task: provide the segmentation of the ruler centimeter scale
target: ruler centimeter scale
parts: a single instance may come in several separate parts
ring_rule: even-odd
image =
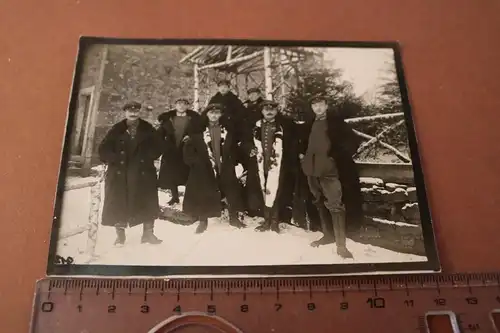
[[[57,333],[132,332],[136,333],[185,332],[259,332],[318,332],[399,332],[464,332],[500,332],[500,273],[407,275],[324,278],[216,279],[173,280],[152,279],[76,278],[47,278],[37,282],[30,333]]]

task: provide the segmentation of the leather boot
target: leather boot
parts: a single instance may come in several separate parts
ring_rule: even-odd
[[[280,233],[279,225],[279,221],[277,219],[273,218],[271,221],[270,230],[277,233]]]
[[[329,226],[331,219],[330,213],[324,205],[323,201],[316,204],[319,215],[323,236],[319,240],[311,242],[309,246],[316,247],[320,247],[318,246],[334,243],[336,236],[334,237],[331,231],[331,227]]]
[[[244,228],[247,226],[242,222],[241,222],[238,216],[238,212],[229,209],[229,213],[230,225],[237,228],[242,229],[240,228]]]
[[[206,231],[208,226],[208,219],[206,218],[200,217],[199,220],[200,221],[198,226],[195,232],[196,234],[200,234]]]
[[[255,228],[255,230],[260,231],[266,231],[270,230],[271,226],[271,210],[267,207],[265,207],[264,210],[264,222],[259,226]]]
[[[171,194],[172,198],[171,199],[167,204],[167,205],[171,206],[180,202],[178,188],[179,187],[175,186],[171,188]]]
[[[333,228],[335,237],[337,250],[337,254],[343,258],[353,258],[352,253],[347,249],[346,244],[346,226],[345,211],[331,211]]]
[[[163,241],[159,239],[155,236],[153,231],[154,229],[154,222],[146,222],[144,223],[143,224],[143,234],[141,239],[141,243],[156,244],[161,244]]]
[[[121,227],[115,227],[117,237],[114,244],[116,246],[123,246],[126,240],[125,228]]]

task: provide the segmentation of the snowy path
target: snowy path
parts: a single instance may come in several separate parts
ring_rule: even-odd
[[[247,229],[236,229],[217,219],[210,219],[208,230],[203,234],[194,234],[198,223],[188,226],[177,225],[163,220],[156,220],[155,234],[165,242],[159,245],[140,244],[142,225],[127,230],[127,241],[124,247],[114,247],[115,233],[113,228],[100,226],[96,250],[96,258],[91,264],[124,265],[153,265],[158,266],[181,265],[187,266],[266,265],[321,264],[356,263],[407,262],[426,261],[425,257],[400,253],[369,245],[364,245],[348,239],[347,244],[355,259],[342,259],[335,252],[334,244],[313,248],[309,246],[310,242],[321,238],[321,233],[308,231],[286,224],[281,224],[281,234],[253,231],[259,225],[260,219],[246,218]],[[62,231],[86,224],[88,215],[89,189],[80,189],[68,192],[63,205]],[[85,233],[59,241],[57,254],[64,256],[72,256],[75,260],[75,264],[83,264],[87,235]],[[160,191],[160,200],[163,204],[170,198]]]

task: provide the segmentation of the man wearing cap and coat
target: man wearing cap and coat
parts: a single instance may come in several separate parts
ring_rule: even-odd
[[[159,175],[159,187],[163,189],[167,189],[171,191],[172,198],[168,203],[169,206],[180,202],[179,197],[178,186],[185,186],[189,172],[189,166],[184,163],[183,154],[184,137],[200,129],[200,115],[195,111],[188,109],[189,103],[187,99],[181,98],[175,102],[175,109],[161,114],[158,118],[160,125],[158,129],[159,134],[163,141],[163,145],[161,163]]]
[[[289,171],[292,160],[298,157],[293,149],[293,143],[295,139],[292,130],[292,123],[278,113],[278,104],[270,100],[263,100],[261,104],[262,110],[262,119],[256,120],[251,130],[252,149],[249,153],[248,172],[246,185],[248,205],[253,211],[259,210],[264,212],[264,222],[256,230],[261,231],[271,230],[279,233],[280,212],[288,202],[287,184],[291,175]]]
[[[248,95],[248,99],[244,103],[246,110],[243,117],[243,121],[249,126],[252,127],[258,120],[262,118],[262,106],[261,104],[263,101],[260,90],[257,88],[251,88],[247,90]]]
[[[314,119],[306,123],[304,134],[301,139],[299,156],[303,172],[306,175],[310,190],[314,197],[314,203],[318,210],[324,236],[319,240],[311,243],[312,247],[335,242],[337,249],[337,254],[343,258],[352,258],[353,256],[346,246],[348,223],[352,226],[357,225],[363,217],[362,206],[362,200],[357,167],[352,157],[361,142],[350,127],[339,114],[338,110],[329,109],[326,96],[318,95],[310,99],[311,106],[314,114]],[[331,232],[333,226],[333,236]]]
[[[235,124],[239,124],[242,120],[245,112],[245,108],[242,102],[230,89],[230,82],[227,80],[221,80],[217,83],[218,91],[214,96],[212,96],[209,101],[209,104],[221,104],[224,108],[224,117],[230,119],[231,122],[235,122]]]
[[[142,243],[157,244],[163,242],[154,235],[154,220],[158,217],[159,210],[156,169],[153,162],[161,155],[161,139],[157,134],[153,126],[139,117],[142,106],[137,102],[129,102],[122,107],[127,118],[112,126],[99,146],[98,151],[100,160],[108,166],[105,175],[105,193],[102,216],[102,225],[115,227],[117,235],[115,245],[122,245],[126,242],[125,228],[143,224]]]
[[[242,187],[237,176],[243,172],[243,167],[235,158],[240,147],[238,138],[235,134],[235,123],[228,117],[223,117],[224,107],[220,104],[209,104],[202,114],[203,130],[185,138],[184,151],[184,161],[190,168],[183,204],[183,212],[201,221],[195,233],[203,233],[208,228],[208,217],[220,217],[223,209],[223,200],[227,206],[231,225],[238,228],[242,228],[246,226],[240,219],[238,215],[244,211]]]

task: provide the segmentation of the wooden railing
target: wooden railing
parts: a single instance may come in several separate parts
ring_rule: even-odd
[[[61,232],[58,240],[66,239],[87,232],[88,235],[85,253],[88,257],[89,262],[95,254],[95,252],[97,241],[97,233],[99,225],[99,217],[102,193],[101,192],[102,178],[94,179],[80,183],[65,185],[65,191],[71,191],[90,187],[91,194],[90,195],[90,205],[88,222],[86,225],[77,227],[64,232]]]

